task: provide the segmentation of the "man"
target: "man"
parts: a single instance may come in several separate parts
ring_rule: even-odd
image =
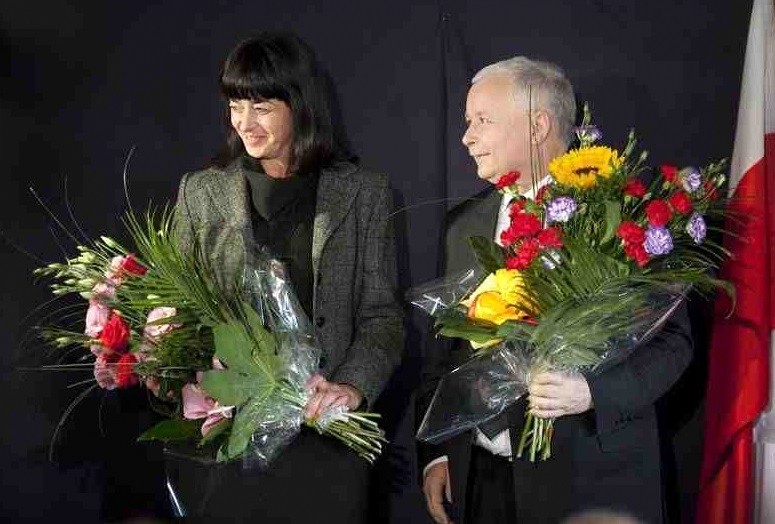
[[[626,359],[590,375],[545,372],[532,377],[528,395],[494,421],[472,431],[451,438],[437,446],[421,445],[420,450],[424,492],[429,513],[436,522],[473,524],[558,522],[578,510],[600,508],[628,511],[647,522],[661,522],[662,512],[658,435],[653,403],[678,379],[692,357],[688,318],[681,307],[658,335]],[[533,175],[545,184],[549,160],[565,152],[573,136],[575,105],[572,86],[557,65],[517,57],[487,66],[474,76],[466,103],[467,129],[462,140],[476,163],[478,176],[494,184],[500,176],[510,171],[520,171],[520,192],[531,197]],[[444,262],[444,274],[453,274],[474,266],[475,258],[465,239],[476,234],[497,239],[508,224],[508,202],[491,188],[453,209],[447,217]],[[527,408],[540,418],[556,417],[552,458],[535,463],[513,456]],[[470,347],[460,341],[440,341],[425,371],[419,409],[424,414],[440,377],[470,357]]]

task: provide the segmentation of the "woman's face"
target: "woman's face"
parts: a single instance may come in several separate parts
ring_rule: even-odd
[[[290,107],[284,102],[278,99],[270,99],[261,101],[243,99],[229,101],[230,117],[231,124],[239,136],[248,154],[252,157],[260,160],[263,167],[269,176],[287,176],[290,164],[293,141],[293,121]]]

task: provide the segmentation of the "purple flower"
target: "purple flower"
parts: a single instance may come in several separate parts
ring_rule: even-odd
[[[645,234],[644,247],[647,253],[653,256],[656,255],[664,255],[670,253],[673,249],[673,243],[671,235],[667,228],[663,227],[659,227],[649,226]]]
[[[583,143],[590,144],[602,139],[602,134],[600,130],[595,126],[591,125],[584,125],[575,127],[575,131],[579,139]]]
[[[697,169],[693,167],[689,167],[682,170],[682,183],[683,187],[687,192],[691,193],[699,189],[702,185],[702,177],[700,173]]]
[[[686,232],[691,236],[695,243],[700,244],[705,239],[707,231],[707,227],[703,217],[698,213],[693,213],[688,222],[686,228]]]
[[[576,202],[573,198],[565,196],[554,198],[547,206],[547,218],[548,222],[567,222],[575,212],[577,208]]]

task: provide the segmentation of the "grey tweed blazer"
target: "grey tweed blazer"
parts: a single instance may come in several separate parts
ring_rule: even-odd
[[[313,319],[322,348],[321,373],[330,380],[350,384],[362,391],[369,406],[375,401],[400,358],[404,335],[402,310],[396,298],[396,270],[393,226],[388,216],[393,206],[386,176],[373,173],[353,164],[342,162],[320,172],[311,248],[314,280],[313,301]],[[220,283],[224,285],[242,270],[246,254],[245,238],[253,239],[247,181],[237,161],[224,170],[213,168],[187,174],[181,180],[176,208],[176,228],[182,249],[190,249],[196,241],[209,256]]]

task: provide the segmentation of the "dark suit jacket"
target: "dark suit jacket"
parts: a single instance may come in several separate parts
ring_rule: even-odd
[[[552,459],[533,464],[523,458],[512,461],[519,522],[557,522],[573,512],[588,508],[611,508],[629,511],[647,522],[662,522],[662,502],[658,435],[654,404],[679,377],[689,363],[692,351],[689,321],[683,305],[652,340],[622,361],[599,373],[587,377],[594,405],[593,410],[582,414],[557,418],[555,425]],[[452,274],[472,267],[476,262],[466,239],[474,234],[493,238],[501,194],[489,188],[453,209],[447,217],[444,261],[446,274]],[[461,517],[465,514],[465,500],[473,433],[468,431],[436,446],[420,444],[421,467],[440,455],[448,455],[453,497]],[[426,352],[429,356],[419,397],[419,413],[423,414],[442,375],[465,361],[470,355],[469,344],[439,340]],[[524,399],[507,412],[512,446],[518,442],[524,414]]]

